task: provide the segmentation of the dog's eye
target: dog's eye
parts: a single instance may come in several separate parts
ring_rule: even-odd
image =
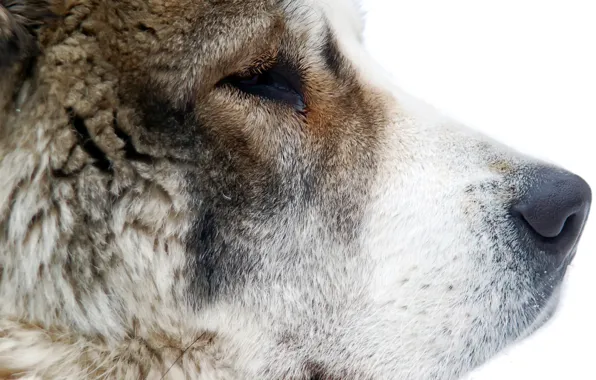
[[[248,76],[232,76],[223,80],[222,84],[227,84],[247,94],[264,98],[270,100],[284,103],[292,107],[298,111],[303,112],[306,108],[301,88],[300,78],[296,73],[289,69],[279,65],[259,73]]]

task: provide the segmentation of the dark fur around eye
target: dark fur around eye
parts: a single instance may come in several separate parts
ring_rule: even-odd
[[[306,107],[302,90],[301,80],[299,74],[294,70],[282,64],[278,64],[273,67],[250,76],[239,76],[235,75],[224,79],[219,85],[229,85],[244,93],[274,101],[287,104],[300,112],[304,112]]]
[[[36,33],[36,29],[46,22],[51,20],[55,17],[50,10],[49,1],[45,0],[0,0],[0,69],[10,66],[15,63],[22,61],[36,54],[38,49]]]

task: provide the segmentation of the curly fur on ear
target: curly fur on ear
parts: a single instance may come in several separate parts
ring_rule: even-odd
[[[46,20],[52,16],[48,0],[0,0],[0,68],[6,67],[23,60],[37,53],[38,49],[36,33],[36,29]]]

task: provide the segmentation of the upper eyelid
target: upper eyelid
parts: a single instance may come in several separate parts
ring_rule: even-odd
[[[271,70],[274,70],[283,76],[295,90],[302,94],[304,89],[304,74],[299,66],[289,61],[279,54],[276,57],[265,60],[258,60],[252,65],[225,77],[217,84],[218,86],[229,81],[231,79],[235,79],[244,78],[248,79],[256,75],[261,75]]]
[[[228,76],[247,77],[260,74],[270,69],[276,65],[279,60],[277,53],[275,56],[271,56],[271,55],[260,57],[255,60],[245,67],[244,67]]]

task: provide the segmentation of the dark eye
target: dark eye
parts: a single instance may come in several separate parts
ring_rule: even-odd
[[[232,86],[245,93],[266,99],[287,104],[298,111],[302,112],[306,109],[303,95],[301,89],[301,83],[299,75],[292,70],[280,65],[278,65],[255,75],[247,76],[234,76],[224,79],[221,83]]]

